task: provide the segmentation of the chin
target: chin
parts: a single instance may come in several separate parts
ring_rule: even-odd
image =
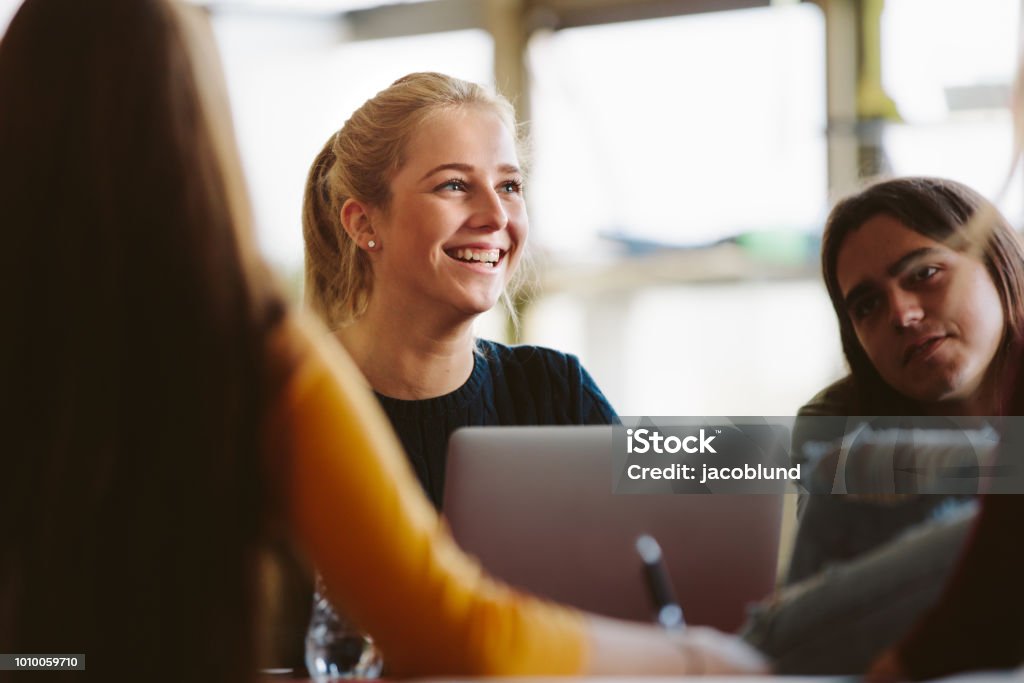
[[[456,308],[464,314],[473,317],[483,314],[493,309],[499,300],[495,298],[491,300],[478,300],[456,304]]]
[[[963,400],[971,395],[979,382],[965,363],[952,361],[933,365],[923,371],[904,378],[905,382],[900,391],[913,399],[924,402],[937,402]]]

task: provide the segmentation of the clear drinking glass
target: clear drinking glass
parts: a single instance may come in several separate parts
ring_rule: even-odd
[[[321,577],[317,574],[311,620],[306,636],[305,659],[308,672],[316,683],[355,678],[370,679],[379,677],[383,666],[382,658],[370,637],[360,631],[344,617],[336,612],[326,596],[326,592]]]

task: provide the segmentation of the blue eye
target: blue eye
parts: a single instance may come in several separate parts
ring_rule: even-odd
[[[522,192],[523,188],[523,181],[518,179],[514,180],[509,180],[502,183],[500,187],[503,192],[510,194],[518,194]]]
[[[435,188],[437,190],[466,191],[468,187],[465,181],[459,178],[451,178]]]

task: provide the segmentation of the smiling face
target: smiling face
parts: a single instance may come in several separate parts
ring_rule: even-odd
[[[426,119],[412,137],[406,149],[404,164],[391,181],[388,208],[374,210],[370,217],[382,249],[374,253],[374,296],[415,304],[426,310],[472,317],[493,307],[517,267],[527,237],[528,223],[514,138],[500,116],[484,107],[466,106],[437,111]]]
[[[978,260],[916,232],[888,215],[878,214],[848,234],[837,255],[836,274],[839,288],[859,343],[884,381],[897,391],[913,399],[926,402],[971,400],[975,397],[1000,346],[1004,330],[1004,316],[999,294],[985,266]]]

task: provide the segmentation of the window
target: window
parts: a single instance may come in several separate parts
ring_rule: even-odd
[[[771,229],[812,229],[820,223],[827,197],[823,16],[816,6],[806,5],[741,10],[565,30],[535,37],[530,46],[533,118],[537,153],[530,195],[537,240],[553,248],[588,251],[601,235],[618,235],[673,244],[706,243],[743,232]]]
[[[903,122],[887,126],[883,140],[894,175],[939,175],[964,182],[988,197],[994,198],[1010,220],[1019,224],[1024,215],[1024,200],[1019,179],[1011,184],[1006,197],[996,198],[1011,165],[1012,123],[1008,105],[1016,65],[1020,3],[1015,0],[888,0],[882,16],[882,68],[884,88],[896,103]]]
[[[616,265],[583,282],[566,262],[593,260],[608,236],[648,246],[701,246],[743,233],[800,233],[820,231],[828,207],[826,143],[824,20],[819,8],[806,3],[574,29],[534,37],[529,49],[536,162],[529,187],[534,246],[544,253],[561,286],[534,304],[527,314],[527,340],[577,352],[615,407],[625,415],[794,414],[799,406],[843,371],[838,333],[827,297],[816,280],[762,282],[755,271],[728,273],[742,281],[722,284],[716,259],[699,252],[679,263],[697,261],[704,278],[720,282],[663,285],[654,271],[625,283]],[[675,282],[696,276],[680,271]]]

